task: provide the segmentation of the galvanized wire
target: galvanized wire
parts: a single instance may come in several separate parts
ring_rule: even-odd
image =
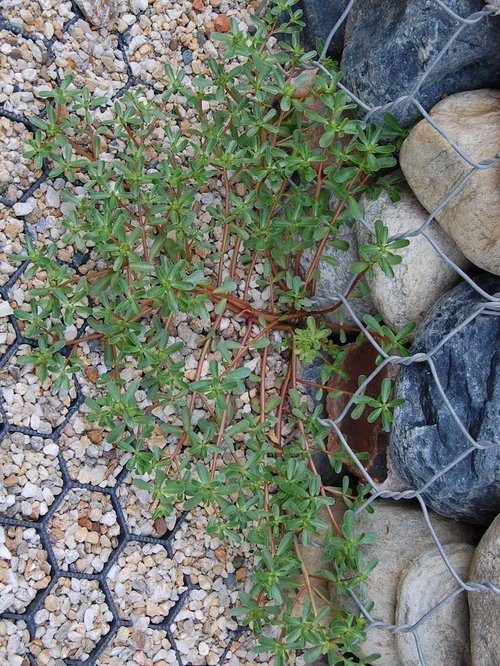
[[[423,495],[439,479],[461,461],[469,457],[476,451],[500,446],[500,440],[496,435],[492,441],[476,441],[461,421],[439,378],[433,359],[436,353],[480,314],[484,316],[498,316],[500,312],[500,293],[489,294],[455,263],[429,234],[428,227],[445,207],[460,193],[466,184],[476,173],[490,169],[500,164],[500,155],[495,155],[490,159],[479,162],[459,147],[446,130],[433,119],[419,101],[418,96],[423,86],[437,64],[445,59],[451,46],[461,33],[498,11],[498,7],[487,4],[479,11],[465,17],[459,16],[443,0],[433,0],[445,13],[457,22],[457,28],[409,92],[402,90],[399,96],[389,103],[377,106],[371,106],[341,83],[337,85],[364,111],[364,120],[379,122],[384,111],[391,112],[398,108],[403,102],[414,106],[422,117],[444,138],[455,151],[471,168],[434,208],[420,227],[392,236],[389,241],[404,238],[410,239],[418,237],[425,238],[435,252],[471,287],[476,291],[481,300],[477,308],[459,323],[429,351],[415,353],[409,357],[392,356],[384,351],[362,321],[356,314],[347,298],[355,279],[341,292],[331,296],[338,299],[383,360],[358,388],[336,419],[323,419],[322,423],[332,429],[351,461],[370,488],[369,498],[357,510],[358,515],[379,499],[387,499],[395,501],[417,500],[421,508],[423,518],[437,549],[456,584],[456,589],[411,625],[395,625],[387,618],[377,618],[377,607],[369,611],[365,602],[354,589],[350,592],[351,598],[367,621],[367,628],[394,634],[411,633],[415,641],[416,650],[422,666],[431,666],[436,663],[428,660],[430,655],[424,655],[418,631],[426,621],[459,594],[489,592],[500,594],[500,583],[488,581],[482,583],[464,580],[454,569],[446,550],[435,531]],[[373,379],[389,364],[404,366],[419,363],[427,364],[440,396],[467,443],[466,449],[436,473],[423,485],[417,489],[398,492],[383,490],[359,460],[342,432],[342,424],[355,404],[355,398],[363,393]],[[330,42],[346,20],[356,0],[350,0],[345,10],[330,32],[320,57],[310,63],[310,67],[317,67],[325,73],[330,74],[321,61],[325,59]],[[363,219],[359,223],[372,232],[371,226]],[[408,552],[408,560],[413,559],[413,554]]]

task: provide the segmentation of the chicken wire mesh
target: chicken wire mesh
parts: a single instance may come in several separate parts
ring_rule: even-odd
[[[417,353],[405,358],[387,354],[353,310],[347,297],[355,279],[343,292],[336,295],[357,325],[383,360],[359,387],[356,395],[360,394],[374,378],[388,366],[403,366],[421,363],[427,363],[441,397],[468,444],[468,448],[437,473],[423,486],[415,490],[392,492],[381,489],[359,460],[342,433],[342,423],[354,403],[354,395],[335,420],[324,419],[323,423],[332,429],[372,491],[359,513],[379,498],[397,501],[416,500],[420,506],[424,520],[440,555],[456,583],[456,589],[411,625],[396,625],[377,617],[376,610],[370,611],[355,590],[351,592],[352,599],[368,622],[367,628],[394,634],[410,633],[413,637],[421,666],[432,664],[424,655],[418,631],[432,616],[459,594],[489,592],[500,594],[500,587],[489,580],[481,583],[467,581],[457,573],[433,526],[423,495],[428,488],[462,460],[478,451],[500,446],[497,436],[491,441],[475,441],[461,421],[437,374],[433,357],[449,339],[456,335],[478,316],[496,317],[500,316],[500,293],[491,295],[484,290],[445,253],[428,232],[429,225],[448,203],[453,200],[476,173],[494,168],[500,161],[499,155],[479,163],[457,145],[445,130],[436,123],[419,101],[419,92],[434,68],[443,60],[460,34],[498,11],[498,7],[487,3],[481,11],[468,16],[459,16],[440,0],[431,0],[456,22],[456,29],[411,90],[401,91],[401,95],[389,103],[375,107],[367,104],[342,84],[337,84],[364,112],[364,119],[378,121],[385,110],[391,112],[403,106],[413,106],[471,168],[435,207],[421,226],[391,239],[423,237],[429,245],[481,298],[480,305],[431,350],[425,353]],[[30,637],[34,638],[36,630],[35,615],[61,578],[76,578],[97,581],[112,616],[107,633],[99,639],[86,660],[64,659],[67,664],[95,664],[121,626],[131,626],[129,621],[121,619],[110,591],[106,576],[125,546],[132,541],[161,544],[170,556],[172,539],[182,520],[162,538],[144,537],[130,532],[117,493],[127,474],[125,468],[117,475],[114,488],[104,488],[91,484],[81,484],[72,479],[63,455],[57,456],[62,478],[62,488],[45,515],[35,520],[22,520],[4,515],[0,516],[0,525],[35,528],[51,568],[51,581],[45,589],[39,590],[23,612],[1,612],[0,619],[26,622]],[[48,527],[52,518],[71,491],[76,489],[107,494],[116,514],[120,530],[117,544],[101,572],[81,573],[71,567],[64,571],[55,555]],[[67,424],[83,403],[83,396],[79,384],[75,379],[76,396],[71,403],[64,419],[50,435],[9,423],[0,398],[0,441],[14,433],[56,441]],[[179,665],[183,663],[170,628],[193,584],[185,577],[186,589],[164,620],[154,626],[165,630],[176,653]],[[24,338],[14,316],[10,315],[7,319],[15,332],[15,340],[0,358],[0,368],[5,366],[21,345],[33,345],[33,341]],[[331,40],[345,22],[356,0],[350,0],[342,15],[332,29],[320,55],[311,65],[329,73],[323,64]],[[41,184],[49,179],[49,169],[45,165],[41,174],[16,201],[0,196],[0,203],[8,208],[28,200]],[[127,82],[114,96],[119,97],[129,88],[139,83],[133,76],[124,46],[125,32],[116,36],[126,64]],[[0,296],[7,301],[11,289],[27,268],[24,261],[0,288]],[[27,131],[35,132],[27,116],[19,115],[0,104],[0,116],[22,124]],[[4,18],[0,8],[0,28],[29,40],[34,38]],[[82,15],[77,5],[71,2],[75,17],[67,21],[62,30],[63,35]],[[58,38],[54,36],[49,39],[43,38],[43,46],[52,58],[52,45]],[[36,666],[35,656],[27,652],[29,663]],[[25,235],[30,236],[32,230],[25,224]],[[364,219],[359,222],[372,230]]]
[[[450,49],[461,33],[499,11],[498,5],[486,4],[483,9],[468,16],[460,16],[441,0],[432,1],[456,22],[456,28],[437,55],[431,60],[410,91],[401,91],[401,95],[387,104],[371,107],[340,82],[339,86],[364,112],[364,119],[371,122],[381,120],[384,112],[394,113],[404,107],[413,106],[424,119],[452,146],[454,151],[466,162],[470,169],[432,210],[421,226],[401,234],[390,237],[389,241],[422,237],[429,243],[430,251],[436,253],[479,295],[480,304],[431,349],[425,353],[417,352],[406,358],[391,355],[384,351],[370,332],[353,310],[346,297],[350,293],[355,277],[344,292],[336,295],[383,360],[359,387],[357,392],[347,403],[336,419],[326,419],[321,421],[336,433],[337,437],[371,490],[369,498],[357,511],[358,515],[380,498],[396,501],[415,500],[419,503],[425,523],[432,537],[435,546],[456,584],[455,589],[415,622],[410,624],[393,624],[386,619],[377,617],[377,609],[370,611],[355,590],[350,592],[352,599],[367,621],[367,629],[396,634],[411,634],[421,666],[430,666],[436,663],[429,654],[425,655],[419,633],[420,628],[458,595],[469,592],[493,592],[500,595],[500,586],[490,581],[470,582],[458,574],[449,558],[446,546],[442,544],[435,530],[423,495],[434,483],[462,461],[480,451],[500,446],[500,439],[497,434],[490,440],[476,441],[461,420],[438,375],[433,358],[445,344],[479,316],[496,317],[500,316],[500,293],[489,294],[451,259],[429,234],[429,226],[439,213],[461,192],[468,181],[477,173],[491,169],[500,164],[500,155],[478,162],[459,147],[446,130],[433,119],[419,101],[419,93],[435,68],[445,59]],[[422,363],[427,364],[440,396],[452,418],[459,428],[467,447],[436,473],[420,488],[398,492],[383,490],[359,460],[342,432],[342,422],[354,405],[355,396],[362,394],[374,378],[388,366],[407,366]],[[319,58],[311,63],[311,67],[317,67],[328,74],[328,70],[322,65],[332,40],[345,22],[357,0],[351,0],[330,32]],[[371,231],[372,227],[363,219],[359,222]]]

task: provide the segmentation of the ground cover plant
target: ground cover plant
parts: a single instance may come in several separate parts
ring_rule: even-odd
[[[134,472],[136,485],[151,492],[156,517],[169,516],[179,503],[187,510],[199,504],[215,508],[208,530],[222,539],[250,541],[258,555],[250,586],[234,613],[257,634],[260,650],[273,655],[278,666],[294,651],[304,651],[308,660],[327,654],[330,664],[350,664],[363,635],[364,620],[329,601],[316,584],[327,579],[341,595],[361,588],[374,563],[364,563],[358,549],[370,537],[354,535],[353,512],[367,492],[345,478],[341,488],[325,487],[316,469],[314,454],[325,450],[328,431],[320,422],[321,407],[311,408],[299,366],[323,358],[318,395],[327,390],[330,376],[343,373],[344,344],[348,337],[363,341],[358,328],[344,324],[341,302],[323,311],[312,304],[319,263],[328,245],[347,250],[339,231],[361,217],[359,197],[364,191],[374,196],[384,187],[397,197],[392,175],[400,133],[397,128],[384,130],[353,118],[350,98],[336,87],[341,77],[330,62],[312,74],[306,69],[315,54],[303,52],[298,37],[302,17],[291,0],[276,0],[247,35],[233,25],[229,33],[217,37],[225,43],[230,70],[211,58],[207,74],[187,81],[184,72],[165,66],[166,83],[161,102],[147,100],[141,90],[129,91],[102,114],[103,98],[95,99],[66,79],[58,89],[43,94],[50,100],[46,117],[30,119],[38,129],[27,154],[38,169],[47,162],[52,174],[83,185],[83,197],[68,187],[63,197],[75,207],[65,221],[65,242],[92,257],[97,268],[84,273],[58,259],[56,246],[36,247],[27,236],[28,278],[36,276],[46,285],[32,290],[30,308],[16,310],[26,337],[37,341],[35,350],[18,361],[36,365],[41,380],[52,379],[54,391],[63,390],[82,369],[81,347],[90,342],[99,345],[107,371],[98,378],[99,394],[87,400],[88,418],[105,432],[107,441],[129,453],[128,468]],[[386,227],[378,220],[375,243],[361,247],[348,298],[367,292],[363,279],[377,265],[389,276],[407,240],[389,241]],[[389,431],[394,406],[391,380],[384,380],[379,396],[366,396],[361,389],[354,397],[358,417],[365,409]],[[364,321],[383,348],[403,355],[409,328],[396,335],[373,316]],[[301,549],[326,529],[325,550],[332,567],[308,572]],[[195,355],[177,335],[180,320],[196,332]],[[182,129],[174,107],[181,103],[195,112],[188,126]],[[348,504],[343,524],[337,524],[332,508],[336,501]],[[326,321],[326,313],[339,310],[339,323]],[[308,595],[300,613],[293,612],[304,591]],[[131,365],[136,372],[131,382],[121,374]],[[331,463],[340,472],[343,456],[331,456]],[[278,36],[288,36],[279,49],[273,47]],[[301,257],[306,251],[312,257],[305,269]]]

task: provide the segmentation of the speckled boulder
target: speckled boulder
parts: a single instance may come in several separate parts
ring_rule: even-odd
[[[123,0],[75,0],[76,3],[89,23],[99,28],[108,26],[115,16],[124,11],[124,5]]]

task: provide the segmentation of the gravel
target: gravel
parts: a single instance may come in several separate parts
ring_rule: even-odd
[[[43,666],[54,664],[54,660],[68,658],[86,660],[98,640],[108,632],[112,614],[105,601],[104,595],[97,581],[72,578],[60,578],[51,592],[45,599],[43,607],[35,614],[36,633],[34,640],[30,642],[30,648],[38,663]]]
[[[47,553],[42,547],[39,535],[35,528],[27,528],[10,526],[6,528],[0,527],[0,612],[7,610],[11,612],[22,613],[33,600],[39,590],[45,589],[49,584],[51,567],[47,559]]]
[[[178,665],[176,654],[171,645],[164,630],[156,630],[151,628],[137,627],[121,627],[117,632],[110,645],[96,662],[97,666],[122,666],[126,664],[132,666],[167,666],[171,664]]]
[[[24,148],[24,142],[32,138],[32,133],[28,131],[22,123],[13,121],[8,118],[0,116],[0,152],[2,156],[0,163],[0,195],[11,201],[16,201],[29,186],[40,176],[40,172],[35,170],[32,160],[23,156]],[[15,215],[12,210],[0,205],[0,261],[5,261],[4,253],[8,253],[8,249],[5,245],[18,233],[19,229],[5,228],[9,225],[16,225]],[[0,104],[3,95],[0,91]],[[4,271],[0,271],[0,275],[4,275]]]
[[[1,441],[0,448],[0,516],[36,521],[42,516],[46,514],[54,500],[61,491],[63,483],[57,457],[58,447],[53,442],[37,437],[33,437],[20,433],[12,432]],[[4,400],[6,392],[4,388]]]
[[[65,571],[72,570],[82,573],[92,573],[101,571],[118,542],[118,537],[120,530],[116,514],[112,506],[109,496],[102,493],[75,489],[69,492],[51,520],[49,528],[55,556],[59,567]]]
[[[117,477],[129,456],[121,452],[115,447],[106,442],[105,433],[86,421],[82,413],[77,413],[64,427],[59,440],[63,456],[66,462],[71,477],[76,481],[83,484],[90,484],[104,488],[115,486]]]
[[[28,651],[29,639],[29,634],[26,623],[23,621],[16,622],[5,619],[0,619],[0,663],[7,664],[10,666],[25,666],[27,663],[26,655]]]
[[[133,624],[140,623],[145,617],[155,624],[162,622],[186,588],[184,582],[182,569],[170,558],[166,549],[160,544],[130,542],[124,549],[107,575],[109,587],[113,594],[121,618],[127,620],[131,619]]]
[[[40,665],[61,666],[63,659],[87,660],[96,644],[109,630],[112,614],[97,581],[72,577],[72,572],[90,576],[103,571],[120,618],[132,621],[131,627],[119,627],[96,663],[102,666],[177,664],[183,666],[225,663],[238,666],[269,662],[268,655],[254,656],[252,639],[245,635],[230,645],[237,626],[230,613],[240,590],[248,589],[253,556],[247,546],[225,545],[207,534],[208,512],[198,508],[184,517],[179,506],[168,518],[153,519],[155,506],[149,493],[134,486],[130,475],[120,479],[129,456],[105,443],[106,434],[86,420],[84,407],[71,414],[77,394],[74,384],[69,391],[54,392],[51,381],[40,382],[31,365],[17,366],[16,359],[33,351],[27,343],[17,346],[12,314],[16,308],[29,309],[28,290],[45,285],[42,275],[9,281],[19,267],[26,231],[37,246],[54,241],[58,260],[70,264],[81,255],[75,247],[63,241],[62,219],[73,206],[62,201],[61,190],[67,187],[77,196],[82,196],[82,182],[70,186],[61,178],[44,180],[32,193],[27,191],[42,175],[22,153],[33,134],[25,124],[2,116],[1,109],[28,117],[42,114],[47,101],[40,94],[71,73],[76,86],[87,88],[93,95],[115,96],[127,85],[145,85],[145,97],[152,98],[163,90],[163,64],[185,68],[187,82],[205,72],[208,57],[218,57],[218,44],[210,38],[216,26],[224,26],[231,17],[244,32],[257,2],[206,0],[185,1],[125,0],[116,16],[100,28],[81,17],[69,1],[52,0],[2,0],[2,14],[7,23],[0,30],[0,287],[7,287],[0,296],[0,355],[14,347],[14,353],[0,369],[0,402],[11,430],[0,442],[0,516],[28,521],[33,527],[7,526],[0,530],[0,612],[21,613],[36,599],[35,636],[31,640],[24,622],[0,618],[0,664],[26,666],[28,650]],[[176,338],[185,343],[186,378],[193,379],[199,353],[199,340],[206,331],[206,322],[184,315],[174,322]],[[83,395],[99,395],[97,380],[105,370],[99,346],[84,344],[83,371],[78,377]],[[121,530],[108,491],[121,481],[117,495],[132,537],[121,548]],[[51,586],[51,566],[40,539],[41,530],[47,531],[55,560],[64,574]],[[225,317],[221,323],[222,336],[238,340],[245,326],[238,319]],[[200,227],[208,223],[207,207],[218,202],[217,184],[213,192],[200,194]],[[183,132],[189,127],[192,113],[180,104],[167,104],[166,112],[176,112]],[[253,278],[249,294],[256,307],[264,307],[270,295],[261,292]],[[282,360],[269,355],[268,389],[282,370]],[[61,465],[64,461],[73,486],[55,507],[63,486]],[[238,415],[248,410],[256,389],[250,388],[237,402]],[[133,538],[172,538],[170,553],[162,543],[143,543]],[[93,254],[80,268],[82,273],[100,267]],[[171,635],[154,626],[172,614]],[[122,375],[126,382],[133,381],[139,371],[131,364]],[[165,409],[156,417],[175,424],[175,416]],[[246,360],[247,366],[258,373],[258,354]],[[206,414],[201,403],[195,411],[195,420]],[[241,271],[235,281],[244,289],[245,275]],[[166,140],[161,128],[154,137],[160,144]],[[209,242],[221,241],[217,229]],[[75,329],[66,330],[67,339],[75,337]],[[209,355],[201,376],[208,372]],[[76,329],[86,322],[77,320]]]

